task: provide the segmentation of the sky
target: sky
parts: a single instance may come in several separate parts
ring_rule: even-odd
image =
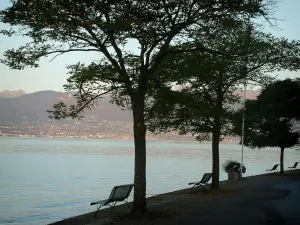
[[[72,64],[79,62],[83,62],[87,63],[101,56],[96,53],[68,53],[68,54],[61,56],[50,62],[50,58],[41,59],[40,68],[26,68],[23,70],[12,70],[5,65],[0,63],[0,91],[7,90],[17,90],[21,89],[28,93],[45,90],[63,91],[63,85],[65,84],[68,77],[66,66]],[[270,32],[276,36],[280,37],[284,36],[291,40],[294,39],[300,40],[300,31],[299,27],[300,19],[300,15],[299,11],[300,7],[300,0],[279,0],[277,7],[274,11],[273,17],[278,19],[276,23],[277,27],[266,27],[264,32]],[[3,54],[6,49],[17,48],[17,47],[27,42],[23,37],[8,37],[0,35],[0,58],[3,58]],[[300,72],[289,72],[279,72],[273,75],[278,77],[279,79],[300,77]],[[1,10],[10,5],[9,0],[0,0],[0,8]],[[132,49],[136,49],[137,47],[133,41],[127,46]],[[8,28],[8,26],[0,23],[0,30],[3,29]]]

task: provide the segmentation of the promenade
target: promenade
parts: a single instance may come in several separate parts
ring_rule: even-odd
[[[190,188],[151,197],[147,199],[148,203],[149,215],[145,218],[141,220],[132,220],[126,214],[128,210],[127,206],[119,205],[111,216],[107,209],[101,210],[98,214],[96,219],[93,218],[93,212],[53,223],[51,225],[100,225],[104,224],[117,225],[148,225],[153,224],[160,225],[183,225],[187,224],[194,225],[198,224],[213,225],[217,224],[240,225],[279,225],[300,224],[300,170],[288,172],[283,176],[276,174],[251,176],[239,181],[225,181],[221,183],[219,191],[209,191],[202,193],[200,188]]]

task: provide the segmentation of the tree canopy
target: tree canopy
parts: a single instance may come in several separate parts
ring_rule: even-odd
[[[76,92],[77,104],[69,106],[62,102],[55,105],[53,110],[49,111],[54,119],[62,119],[68,117],[76,118],[86,109],[92,107],[96,100],[106,94],[111,93],[114,102],[122,106],[128,105],[133,111],[135,152],[134,204],[133,211],[146,212],[146,149],[145,136],[146,132],[145,117],[145,99],[149,90],[157,80],[155,72],[167,55],[189,51],[201,51],[216,55],[224,54],[199,42],[195,45],[188,45],[194,42],[193,32],[197,30],[203,39],[218,26],[229,25],[241,22],[247,17],[267,16],[269,4],[273,4],[273,0],[238,1],[226,0],[219,1],[195,0],[166,0],[160,1],[136,0],[113,0],[109,1],[99,0],[14,0],[10,6],[0,12],[0,21],[13,27],[0,32],[5,35],[21,35],[31,40],[18,48],[6,50],[1,62],[13,69],[23,69],[27,67],[38,67],[40,58],[52,56],[52,60],[60,55],[72,52],[94,52],[99,53],[99,57],[89,64],[78,63],[69,67],[70,78],[65,86],[66,91]],[[130,40],[136,40],[139,46],[138,53],[126,50],[126,46]],[[171,44],[180,45],[180,48],[170,48]]]
[[[262,94],[258,96],[258,99],[262,108],[263,112],[267,113],[269,117],[274,116],[272,117],[278,118],[282,117],[291,119],[300,120],[300,103],[299,105],[300,99],[300,84],[299,80],[286,79],[284,80],[275,82],[267,88],[262,90]]]
[[[225,53],[222,55],[212,55],[205,52],[188,52],[178,55],[171,55],[165,58],[158,70],[156,76],[159,77],[161,87],[156,93],[154,106],[150,105],[149,112],[149,127],[154,131],[158,132],[162,131],[179,130],[182,135],[188,132],[200,134],[202,126],[204,133],[212,128],[209,118],[214,116],[215,108],[218,101],[218,96],[222,98],[222,105],[224,112],[224,118],[231,109],[231,105],[240,100],[235,94],[246,78],[248,85],[254,85],[265,86],[274,79],[270,74],[275,71],[284,70],[297,71],[300,67],[300,41],[290,41],[285,38],[276,38],[268,33],[264,33],[258,29],[252,28],[250,40],[247,36],[247,27],[244,23],[240,25],[225,29],[224,28],[217,30],[205,40],[207,45],[213,46],[218,51]],[[234,56],[234,52],[241,51],[246,48],[247,54],[243,54]],[[187,125],[189,120],[197,121],[199,126],[197,128],[191,124]],[[245,57],[247,65],[246,73],[241,72],[241,67],[245,62]],[[170,115],[170,117],[159,117],[158,114]],[[181,87],[176,90],[172,89],[174,85]],[[228,58],[223,55],[229,55],[233,56]],[[224,135],[228,133],[224,129]]]
[[[248,85],[252,84],[264,86],[273,79],[268,75],[276,70],[298,70],[300,67],[299,41],[289,41],[284,38],[276,38],[269,34],[263,32],[257,28],[248,24],[243,23],[233,26],[216,30],[205,40],[207,45],[214,46],[214,49],[232,56],[229,58],[223,55],[211,55],[204,52],[187,52],[180,55],[172,55],[166,58],[157,72],[168,78],[164,84],[164,88],[160,89],[155,96],[152,105],[150,104],[147,116],[149,130],[155,133],[173,131],[177,131],[182,135],[190,133],[196,136],[196,140],[200,141],[207,140],[212,140],[213,160],[213,171],[212,188],[218,188],[219,166],[219,141],[225,136],[231,133],[231,117],[234,112],[233,105],[238,104],[240,99],[236,94],[242,83],[246,80]],[[182,87],[178,90],[171,89],[174,83]],[[246,71],[241,71],[241,66],[247,62],[247,67]],[[237,51],[246,53],[234,56]]]
[[[297,122],[298,115],[293,109],[296,100],[300,93],[300,87],[298,82],[288,79],[281,81],[276,81],[264,88],[256,100],[247,100],[245,106],[245,123],[244,144],[252,148],[278,147],[281,149],[280,164],[281,164],[280,171],[282,174],[284,171],[284,149],[292,147],[298,143],[300,137],[298,132],[294,130],[294,123]],[[242,119],[242,109],[235,114],[234,113],[233,126],[233,132],[238,135],[241,135]]]

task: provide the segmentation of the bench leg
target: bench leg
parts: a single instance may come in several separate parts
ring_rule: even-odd
[[[94,219],[95,218],[98,212],[102,206],[101,204],[99,207],[97,205],[97,210],[94,215]]]
[[[114,208],[117,203],[116,201],[111,207],[110,210],[110,212],[111,214]]]
[[[130,210],[132,209],[129,204],[128,201],[124,200],[127,206],[128,206]]]
[[[116,207],[117,202],[116,202],[111,206],[110,211],[110,213],[112,213],[114,209],[115,205]],[[125,199],[124,201],[131,211],[131,209],[132,209],[129,204]]]
[[[209,184],[200,184],[200,185],[202,189],[202,190],[206,190],[207,191],[206,185],[208,185],[211,189],[211,185]]]

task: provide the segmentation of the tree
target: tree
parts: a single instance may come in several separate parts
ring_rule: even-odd
[[[300,120],[300,104],[299,106],[300,98],[300,84],[299,80],[285,79],[286,80],[278,81],[274,82],[273,84],[268,86],[268,88],[263,89],[261,95],[257,96],[262,108],[262,112],[267,112],[269,117],[281,118],[279,117],[289,118],[297,120]]]
[[[295,41],[291,42],[284,38],[276,38],[269,34],[264,33],[258,30],[252,29],[250,38],[244,35],[249,35],[248,25],[242,24],[238,24],[235,26],[229,27],[225,30],[215,30],[207,41],[215,49],[231,55],[235,52],[247,52],[247,61],[248,67],[246,73],[241,73],[240,68],[245,58],[240,56],[228,58],[221,55],[217,56],[213,56],[200,52],[188,52],[180,56],[173,56],[163,62],[161,72],[165,77],[167,73],[171,79],[179,85],[183,85],[183,88],[179,90],[173,90],[169,87],[174,83],[167,83],[166,88],[155,96],[155,102],[148,114],[149,126],[150,130],[155,133],[173,131],[178,131],[182,135],[189,133],[196,135],[196,139],[200,142],[204,140],[212,140],[212,170],[213,174],[212,181],[212,188],[219,189],[219,143],[222,138],[230,133],[230,118],[233,113],[232,105],[237,104],[240,99],[236,95],[236,91],[246,78],[248,83],[264,85],[270,81],[268,73],[278,70],[288,69],[289,70],[295,70],[299,69],[300,57],[298,50],[299,43]],[[158,115],[164,115],[162,118]]]
[[[72,52],[95,52],[100,54],[97,60],[88,65],[78,63],[69,67],[70,78],[64,87],[68,91],[76,92],[77,104],[68,106],[61,102],[55,105],[53,110],[50,110],[51,116],[58,120],[68,117],[77,118],[86,109],[92,107],[96,100],[106,94],[110,93],[113,102],[123,107],[128,107],[133,112],[135,155],[134,196],[133,211],[146,212],[146,152],[145,99],[150,90],[155,88],[154,81],[158,82],[154,73],[167,55],[189,51],[201,51],[213,54],[223,54],[198,43],[195,49],[186,47],[177,49],[170,48],[170,44],[188,43],[193,41],[189,34],[195,29],[202,30],[202,38],[213,28],[211,24],[214,20],[223,25],[226,21],[243,20],[246,14],[250,14],[254,17],[262,15],[266,17],[268,4],[273,0],[237,1],[226,0],[220,1],[194,0],[172,0],[154,1],[142,0],[138,1],[130,0],[113,0],[109,1],[97,0],[14,0],[7,9],[0,11],[0,22],[13,26],[12,29],[1,31],[6,35],[22,35],[32,40],[17,49],[7,50],[4,54],[5,58],[0,61],[13,69],[23,69],[27,67],[38,67],[39,60],[43,57],[54,55],[54,59],[60,55]],[[126,44],[133,39],[139,43],[139,53],[126,51]]]
[[[289,79],[281,81],[276,81],[264,88],[256,100],[247,100],[245,107],[245,125],[244,144],[252,148],[279,147],[280,149],[280,173],[284,174],[284,149],[292,147],[298,143],[300,137],[298,132],[295,132],[293,127],[294,123],[299,117],[299,111],[296,112],[297,109],[296,98],[299,102],[300,87],[298,82]],[[233,117],[233,132],[236,134],[241,135],[242,113],[240,109]],[[292,109],[296,106],[296,110]]]

